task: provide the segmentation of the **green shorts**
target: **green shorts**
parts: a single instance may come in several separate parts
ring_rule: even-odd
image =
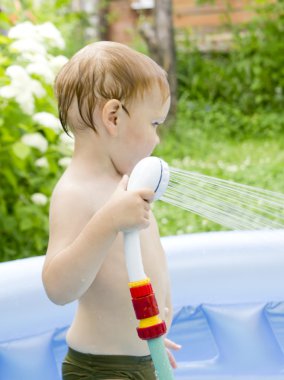
[[[154,365],[150,356],[136,357],[138,356],[106,355],[97,355],[80,353],[70,348],[62,364],[62,370],[63,380],[156,380]]]

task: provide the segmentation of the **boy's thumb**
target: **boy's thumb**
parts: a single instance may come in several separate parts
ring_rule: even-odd
[[[123,190],[127,190],[127,187],[129,179],[128,175],[123,175],[123,176],[119,184],[119,187],[123,189]]]

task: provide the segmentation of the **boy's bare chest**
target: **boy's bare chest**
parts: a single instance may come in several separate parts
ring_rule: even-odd
[[[95,280],[86,294],[90,303],[90,298],[92,299],[91,303],[96,307],[105,303],[105,299],[107,299],[113,303],[126,303],[130,305],[130,295],[128,287],[128,276],[124,254],[124,249],[123,234],[120,233],[110,250]],[[145,274],[150,278],[158,298],[163,298],[166,291],[166,285],[167,271],[164,254],[159,244],[155,244],[156,239],[151,235],[151,231],[145,231],[140,232],[141,250]]]

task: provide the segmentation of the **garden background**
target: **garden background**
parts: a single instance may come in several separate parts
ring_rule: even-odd
[[[190,27],[176,41],[178,92],[178,105],[176,117],[160,128],[161,143],[154,153],[173,166],[284,193],[284,42],[284,3],[280,1],[257,1],[252,5],[256,7],[255,16],[247,25],[233,26],[226,20],[233,37],[233,43],[229,51],[201,53],[189,37]],[[57,110],[53,90],[54,77],[62,65],[81,47],[92,41],[86,40],[84,30],[90,26],[85,12],[70,12],[70,1],[65,0],[39,1],[13,1],[3,0],[0,15],[0,261],[45,254],[48,240],[48,209],[52,189],[68,163],[72,153],[73,140],[63,132],[57,117]],[[153,207],[162,235],[167,235],[219,230],[223,227],[205,219],[157,201]],[[134,48],[147,52],[146,46],[138,34],[133,43]]]

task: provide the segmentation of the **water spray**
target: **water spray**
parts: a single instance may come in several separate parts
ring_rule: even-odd
[[[161,199],[163,201],[206,218],[232,230],[259,230],[284,229],[284,195],[279,193],[257,187],[250,186],[227,180],[216,178],[198,173],[169,167],[169,184]]]

